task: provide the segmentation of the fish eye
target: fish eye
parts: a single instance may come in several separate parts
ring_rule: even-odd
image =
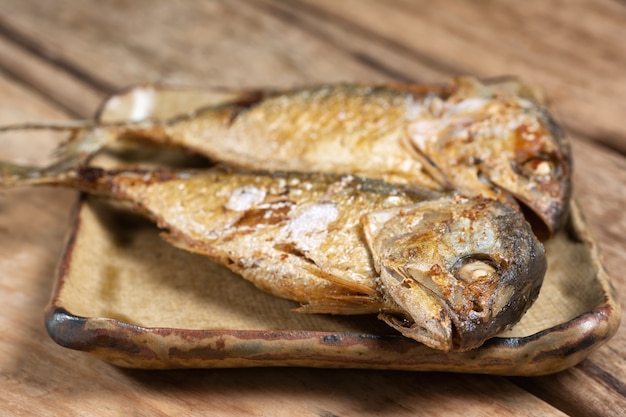
[[[549,180],[558,176],[558,170],[556,162],[548,156],[542,156],[530,158],[518,164],[518,172],[527,178],[531,178],[539,180]]]
[[[489,281],[492,277],[498,273],[498,264],[493,258],[488,255],[482,254],[473,254],[460,258],[453,267],[453,273],[455,278],[465,283],[470,283],[480,281]]]

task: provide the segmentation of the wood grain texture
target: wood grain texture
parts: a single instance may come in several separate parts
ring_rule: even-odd
[[[156,1],[70,1],[0,0],[0,123],[90,116],[106,93],[132,84],[155,81],[198,86],[286,86],[320,82],[405,80],[439,82],[460,72],[486,77],[512,73],[542,86],[557,116],[569,132],[574,147],[576,188],[618,294],[626,298],[626,214],[626,128],[624,124],[626,83],[626,3],[608,0],[540,1],[514,2],[493,0],[476,4],[458,1],[294,0],[178,2]],[[41,316],[51,290],[54,267],[63,244],[75,193],[43,189],[0,192],[0,299],[2,306],[0,352],[0,415],[320,415],[324,416],[379,415],[577,415],[618,416],[626,407],[626,331],[623,324],[615,337],[581,364],[560,374],[531,379],[464,375],[298,369],[260,369],[160,372],[124,371],[55,345],[45,333]],[[0,159],[38,160],[53,147],[47,137],[0,137]]]

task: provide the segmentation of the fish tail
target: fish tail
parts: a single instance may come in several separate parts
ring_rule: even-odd
[[[42,167],[16,164],[8,161],[0,161],[0,187],[11,187],[26,185],[62,184],[69,177],[71,172],[86,164],[91,157],[116,137],[115,126],[98,125],[92,121],[77,120],[79,121],[69,121],[45,123],[34,123],[0,126],[0,133],[29,130],[68,131],[72,132],[69,138],[57,148],[49,165]]]
[[[28,186],[56,186],[70,188],[90,194],[101,195],[118,199],[129,199],[126,188],[141,187],[146,172],[140,170],[125,172],[108,170],[98,167],[83,165],[57,165],[42,169],[35,167],[17,165],[5,162],[0,162],[0,189]]]

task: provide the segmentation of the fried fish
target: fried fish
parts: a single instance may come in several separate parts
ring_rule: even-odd
[[[546,269],[545,251],[524,218],[507,204],[481,197],[468,197],[352,176],[317,173],[258,172],[232,171],[219,168],[200,171],[128,170],[109,171],[92,167],[82,167],[47,176],[29,175],[27,171],[5,166],[0,185],[13,186],[29,184],[69,186],[85,191],[127,201],[165,230],[164,238],[175,246],[206,256],[236,272],[262,290],[301,303],[303,312],[341,314],[377,313],[381,319],[406,336],[433,348],[448,351],[463,351],[475,348],[518,321],[537,297]]]
[[[330,85],[283,91],[247,91],[236,94],[237,98],[222,105],[205,108],[167,120],[147,120],[111,125],[100,124],[77,131],[72,141],[66,145],[58,163],[64,166],[86,158],[111,141],[131,137],[183,147],[239,168],[251,169],[339,173],[382,179],[395,183],[416,185],[434,190],[455,190],[467,196],[481,196],[497,199],[524,211],[539,235],[550,236],[565,223],[571,192],[571,159],[569,145],[561,130],[547,111],[524,84],[510,81],[488,84],[467,77],[455,79],[449,86],[428,86],[401,84],[380,85]]]

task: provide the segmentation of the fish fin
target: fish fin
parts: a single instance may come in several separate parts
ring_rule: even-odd
[[[375,296],[379,293],[375,288],[356,282],[352,279],[331,273],[323,270],[315,264],[310,265],[305,265],[304,269],[318,277],[328,281],[351,292],[353,292],[370,296]]]
[[[323,298],[311,300],[309,303],[294,309],[295,312],[309,314],[328,314],[351,315],[370,314],[379,313],[381,308],[381,300],[370,296],[345,294],[346,295],[334,295],[328,294]]]
[[[416,160],[421,164],[424,172],[442,189],[451,189],[452,185],[447,177],[435,163],[424,152],[412,139],[411,132],[407,130],[403,136],[402,143],[405,148],[412,156]],[[407,129],[410,129],[409,125]]]
[[[299,313],[312,314],[329,314],[352,315],[380,313],[382,302],[375,292],[371,295],[356,294],[348,292],[344,292],[346,281],[341,281],[344,285],[340,286],[332,292],[319,293],[307,303],[293,310]],[[195,246],[182,237],[173,232],[163,232],[160,236],[170,244],[181,249],[191,252],[210,256],[208,247],[204,247],[200,248]],[[318,269],[311,267],[309,271],[319,277],[322,277]],[[362,290],[370,292],[373,291],[366,287],[358,285],[353,285]],[[336,281],[330,281],[335,285]],[[325,276],[330,274],[321,273]],[[348,290],[353,291],[349,287]]]

